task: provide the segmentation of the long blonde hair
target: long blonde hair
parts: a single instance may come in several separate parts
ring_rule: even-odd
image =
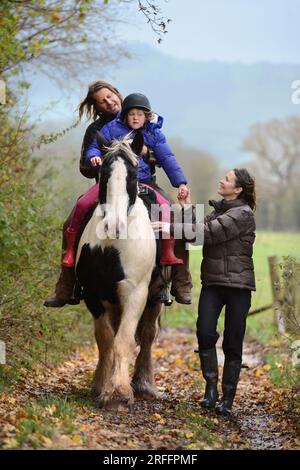
[[[79,119],[80,121],[84,113],[89,121],[92,117],[95,121],[101,113],[98,112],[96,108],[93,95],[96,92],[102,89],[102,88],[106,88],[110,90],[110,91],[118,96],[121,102],[124,100],[121,94],[117,89],[107,82],[99,80],[89,85],[88,92],[84,100],[80,104],[78,108],[79,112]]]

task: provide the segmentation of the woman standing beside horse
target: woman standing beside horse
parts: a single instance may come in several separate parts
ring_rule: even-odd
[[[202,374],[206,382],[204,400],[200,403],[203,407],[216,410],[217,414],[224,415],[230,414],[237,387],[241,368],[243,343],[246,326],[246,320],[251,304],[251,292],[255,290],[255,282],[253,261],[252,256],[255,237],[255,221],[253,212],[256,206],[255,182],[246,169],[232,169],[220,182],[218,193],[224,199],[217,201],[208,201],[214,210],[206,216],[203,223],[198,223],[194,219],[193,230],[194,234],[196,228],[204,231],[203,257],[201,268],[201,275],[202,287],[200,295],[198,309],[197,334]],[[218,398],[218,364],[216,346],[219,335],[217,331],[217,323],[223,307],[225,307],[225,327],[223,337],[223,350],[225,358],[222,381],[222,387],[223,395],[220,403],[216,406]],[[188,212],[193,210],[192,206],[186,209],[185,204],[191,204],[190,193],[185,200],[178,200],[185,209],[185,217],[189,216]],[[193,243],[194,239],[188,241]]]

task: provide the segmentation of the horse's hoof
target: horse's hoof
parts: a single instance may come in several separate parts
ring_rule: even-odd
[[[123,412],[121,411],[127,412],[131,412],[133,409],[134,404],[130,402],[131,403],[127,403],[123,401],[105,401],[97,399],[96,402],[96,406],[104,410],[116,412]]]
[[[95,406],[101,409],[109,411],[114,411],[117,409],[116,404],[116,402],[111,401],[111,400],[104,397],[98,396],[97,396],[94,401]]]
[[[133,384],[134,391],[134,395],[136,398],[151,401],[156,400],[161,398],[161,395],[156,388],[157,387],[149,386],[136,386]]]
[[[127,411],[132,409],[134,403],[134,399],[133,395],[127,396],[113,395],[101,394],[96,397],[95,402],[96,406],[97,406],[104,409],[114,411]]]
[[[92,385],[90,392],[91,397],[94,398],[95,398],[101,395],[101,389],[95,385]]]
[[[118,412],[132,412],[134,407],[134,402],[130,401],[131,402],[126,402],[122,401],[122,402],[115,403],[115,407]]]

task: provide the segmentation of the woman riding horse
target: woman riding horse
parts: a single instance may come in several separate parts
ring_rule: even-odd
[[[122,96],[117,89],[108,83],[103,81],[97,81],[89,86],[89,89],[86,97],[79,106],[79,117],[81,118],[85,112],[88,118],[93,117],[94,121],[87,129],[83,141],[80,164],[80,170],[83,175],[89,178],[97,177],[98,170],[85,165],[86,150],[93,140],[97,132],[106,124],[114,119],[116,115],[121,109],[121,105],[123,100]],[[174,265],[172,269],[172,287],[171,291],[178,303],[190,304],[191,300],[190,292],[192,287],[191,275],[188,268],[189,260],[189,251],[185,249],[185,243],[181,240],[176,240],[175,245],[175,255],[184,261],[184,265]],[[75,282],[75,274],[73,268],[61,266],[61,272],[55,288],[55,296],[46,299],[44,303],[45,307],[61,307],[67,304],[75,304],[79,303],[80,299],[74,298],[73,293]],[[67,244],[66,233],[67,228],[70,224],[73,211],[63,225],[62,260],[64,256]],[[164,192],[153,183],[156,189],[165,196]],[[143,153],[147,153],[144,148]]]
[[[86,154],[86,162],[95,167],[101,166],[102,162],[101,145],[101,137],[106,138],[106,144],[127,135],[134,136],[136,132],[142,132],[145,142],[155,153],[157,159],[169,178],[173,186],[178,187],[178,198],[185,198],[188,191],[186,184],[187,180],[180,166],[176,160],[161,130],[163,119],[152,113],[150,103],[147,97],[139,93],[133,93],[125,98],[122,104],[122,111],[115,119],[103,127],[100,134],[98,134],[88,148]],[[74,210],[70,224],[67,230],[68,245],[62,264],[66,267],[73,267],[75,262],[75,249],[77,236],[85,216],[93,206],[97,197],[99,189],[96,183],[78,201]],[[169,201],[151,186],[151,171],[149,163],[140,156],[139,163],[138,181],[155,192],[157,203],[162,204],[161,217],[163,221],[170,221],[170,214]],[[174,255],[174,237],[161,240],[162,255],[160,261],[160,265],[170,265],[183,264],[183,261]]]

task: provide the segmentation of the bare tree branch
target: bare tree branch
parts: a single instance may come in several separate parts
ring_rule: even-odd
[[[266,179],[271,179],[275,177],[283,184],[288,185],[296,171],[299,170],[300,154],[300,118],[297,116],[292,116],[284,120],[275,119],[266,123],[260,123],[253,126],[249,135],[245,140],[243,144],[244,149],[254,153],[258,162],[269,171],[268,175]]]

